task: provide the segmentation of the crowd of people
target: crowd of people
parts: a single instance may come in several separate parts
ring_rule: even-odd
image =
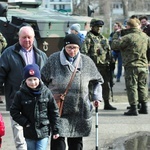
[[[95,107],[99,106],[100,102],[104,101],[104,110],[118,110],[110,104],[110,98],[111,86],[113,86],[112,79],[114,75],[115,63],[118,62],[118,66],[116,78],[116,82],[119,82],[122,74],[122,67],[124,67],[124,75],[128,101],[130,106],[128,111],[124,113],[124,115],[131,116],[137,116],[140,114],[148,114],[148,108],[147,104],[148,98],[148,68],[148,63],[150,59],[150,26],[148,22],[148,18],[145,15],[139,18],[136,16],[131,16],[127,21],[125,28],[120,22],[114,22],[114,30],[110,35],[108,40],[101,32],[104,22],[98,19],[92,19],[90,23],[90,28],[85,37],[80,31],[80,23],[73,24],[70,28],[70,33],[65,36],[63,46],[61,50],[48,56],[34,45],[35,34],[33,28],[30,26],[25,26],[21,27],[18,34],[19,36],[18,42],[13,45],[6,48],[2,53],[0,57],[0,85],[5,87],[6,110],[10,111],[11,124],[15,143],[17,150],[46,150],[49,137],[51,136],[50,150],[66,150],[66,142],[67,140],[68,150],[83,150],[83,137],[90,136],[92,125],[92,114],[93,106]],[[0,36],[4,39],[0,41],[0,49],[4,49],[8,44],[2,34]],[[55,95],[59,95],[59,106],[56,100]],[[62,111],[60,115],[60,105],[62,105]]]

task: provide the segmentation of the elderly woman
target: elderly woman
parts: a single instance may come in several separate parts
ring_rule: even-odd
[[[95,102],[98,101],[98,102],[102,101],[102,91],[101,84],[103,83],[103,79],[91,58],[85,55],[81,54],[79,50],[81,45],[80,40],[77,35],[73,34],[68,34],[64,39],[64,48],[60,51],[55,53],[50,56],[47,62],[41,71],[42,79],[46,85],[50,88],[53,94],[64,93],[67,86],[73,73],[79,59],[79,64],[74,78],[71,85],[65,98],[61,117],[60,118],[60,137],[56,140],[52,139],[51,144],[51,150],[65,150],[66,146],[65,141],[65,137],[67,137],[67,141],[69,150],[82,150],[83,146],[82,137],[90,136],[89,135],[91,131],[92,123],[92,106],[89,99],[89,83],[93,85],[93,89],[92,100],[95,107]]]

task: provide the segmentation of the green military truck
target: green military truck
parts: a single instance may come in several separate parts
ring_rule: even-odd
[[[91,17],[83,16],[75,16],[58,12],[59,11],[50,10],[41,7],[41,3],[39,2],[11,2],[13,3],[0,2],[0,32],[3,34],[7,41],[8,45],[9,46],[15,43],[18,39],[17,33],[18,33],[20,27],[26,24],[29,24],[34,28],[35,32],[35,36],[38,48],[39,48],[45,52],[48,56],[52,53],[54,52],[62,49],[63,43],[62,41],[64,37],[68,32],[71,25],[75,23],[79,23],[81,26],[81,30],[86,33],[89,29],[90,28],[89,24],[90,24]]]
[[[61,50],[63,46],[63,38],[64,38],[66,34],[68,34],[70,26],[75,23],[80,23],[82,32],[86,33],[89,30],[90,26],[90,22],[91,18],[86,16],[75,16],[58,12],[59,11],[50,10],[41,7],[41,2],[37,1],[39,2],[14,2],[10,3],[6,2],[0,2],[0,31],[6,39],[8,44],[7,47],[11,45],[12,45],[18,41],[18,32],[20,28],[21,27],[28,24],[32,26],[35,32],[35,44],[36,42],[38,48],[44,51],[47,55],[48,56],[54,52]],[[3,88],[0,88],[0,95],[3,95]]]

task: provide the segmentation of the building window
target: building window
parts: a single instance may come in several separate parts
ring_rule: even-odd
[[[61,9],[65,10],[65,5],[59,5],[59,9]]]
[[[119,7],[119,5],[117,4],[113,4],[113,8],[116,9],[120,8]]]
[[[150,4],[148,4],[148,11],[150,11]]]
[[[62,9],[60,4],[59,7],[60,11]]]
[[[55,4],[54,6],[54,10],[58,9],[57,8]]]
[[[115,8],[115,4],[113,4],[113,8]]]

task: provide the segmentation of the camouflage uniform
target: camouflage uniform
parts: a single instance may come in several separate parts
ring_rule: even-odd
[[[104,83],[102,85],[103,93],[104,105],[105,103],[104,109],[111,110],[115,110],[117,109],[113,107],[109,104],[110,94],[110,85],[109,87],[110,75],[108,69],[110,64],[111,58],[111,51],[108,40],[103,35],[99,33],[95,34],[92,32],[92,28],[91,31],[88,32],[85,38],[85,40],[83,44],[81,49],[81,53],[83,53],[87,55],[92,58],[92,59],[95,63],[104,80]],[[99,20],[99,24],[96,25],[102,26],[101,22]]]
[[[146,54],[147,48],[150,44],[149,37],[139,29],[137,28],[131,28],[129,29],[130,30],[126,29],[127,34],[124,33],[124,36],[120,39],[115,39],[114,37],[111,47],[114,49],[120,49],[121,51],[123,61],[125,72],[125,77],[127,92],[128,99],[129,103],[131,106],[131,110],[128,110],[130,111],[124,114],[126,115],[138,115],[136,108],[138,100],[142,104],[142,108],[140,109],[139,113],[147,114],[147,106],[146,106],[148,98],[147,79],[148,71],[148,67],[147,65],[148,63]]]
[[[1,53],[3,49],[7,46],[7,44],[6,40],[2,34],[0,32],[0,53]]]

